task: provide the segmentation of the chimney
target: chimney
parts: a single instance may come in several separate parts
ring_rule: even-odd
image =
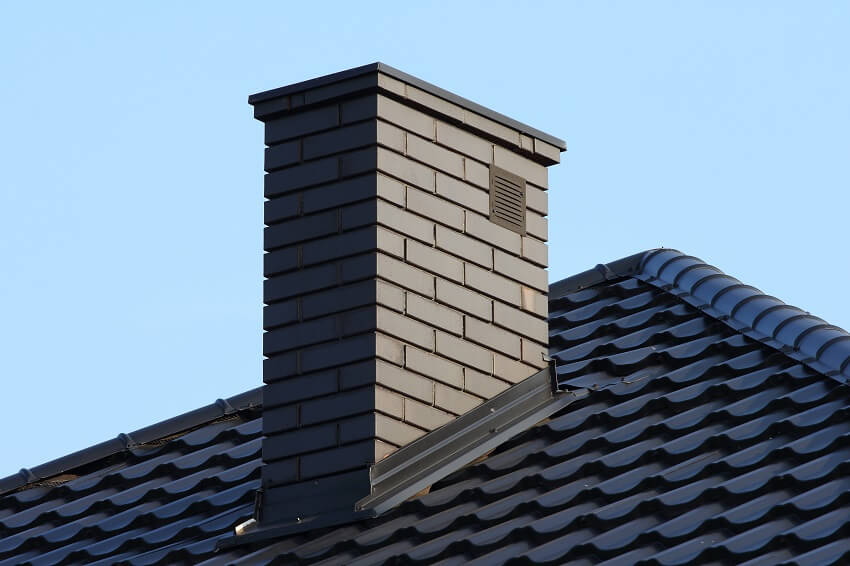
[[[355,502],[370,493],[370,466],[404,445],[450,421],[547,365],[547,166],[558,163],[564,142],[383,64],[376,63],[250,96],[256,118],[265,124],[264,349],[263,469],[258,514],[260,526],[279,525],[353,512]]]

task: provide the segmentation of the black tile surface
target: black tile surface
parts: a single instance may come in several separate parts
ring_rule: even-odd
[[[134,564],[372,564],[376,563],[467,564],[841,564],[850,560],[850,391],[847,386],[843,331],[822,324],[757,292],[680,253],[666,250],[647,254],[616,271],[601,265],[597,272],[554,285],[550,305],[550,341],[560,388],[587,394],[550,419],[507,441],[482,461],[443,478],[426,495],[410,500],[380,518],[216,552],[216,543],[251,515],[253,494],[259,483],[261,419],[244,412],[221,418],[187,434],[92,463],[75,480],[49,479],[0,497],[0,564],[109,564],[123,561]]]

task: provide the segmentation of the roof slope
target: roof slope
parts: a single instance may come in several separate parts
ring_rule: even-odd
[[[326,564],[413,563],[463,564],[530,563],[681,564],[685,563],[830,564],[850,558],[850,391],[847,386],[848,334],[760,294],[679,251],[655,250],[603,266],[551,286],[550,341],[561,389],[582,393],[559,413],[499,446],[485,459],[442,478],[426,495],[408,501],[380,517],[348,525],[293,535],[261,547],[241,546],[213,553],[212,545],[251,511],[248,495],[234,495],[256,487],[256,474],[236,471],[259,465],[257,418],[239,424],[255,434],[229,433],[230,450],[245,455],[218,469],[202,456],[190,458],[196,464],[180,467],[176,456],[198,454],[225,441],[208,426],[193,433],[209,440],[187,444],[190,434],[162,446],[158,465],[139,461],[138,475],[102,470],[76,480],[78,488],[110,503],[75,509],[75,526],[46,538],[68,514],[58,504],[71,498],[70,486],[26,490],[0,498],[0,536],[0,563],[14,555],[41,564],[93,562],[92,548],[135,563],[286,564],[296,562]],[[143,487],[152,481],[168,486],[188,469],[218,480],[188,480],[177,489]],[[60,554],[43,554],[42,540],[60,549]],[[123,520],[113,507],[124,493]],[[27,531],[43,538],[27,543]],[[153,523],[160,531],[143,531]],[[110,537],[124,543],[99,542]]]

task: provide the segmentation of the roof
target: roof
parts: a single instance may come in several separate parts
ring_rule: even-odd
[[[575,398],[548,418],[503,441],[485,457],[441,476],[426,494],[407,500],[376,518],[215,550],[251,512],[252,491],[258,484],[260,421],[255,411],[237,411],[154,447],[126,450],[73,472],[80,476],[58,486],[28,486],[0,498],[0,563],[62,564],[103,562],[236,564],[293,563],[345,564],[394,563],[483,564],[507,563],[646,564],[719,563],[754,564],[831,564],[850,558],[850,427],[847,371],[850,346],[847,333],[747,286],[692,257],[670,250],[654,250],[602,266],[550,286],[550,347],[557,364],[557,388]]]

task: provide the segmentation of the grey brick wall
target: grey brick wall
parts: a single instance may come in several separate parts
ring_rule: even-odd
[[[287,513],[272,504],[306,481],[350,489],[359,470],[543,368],[547,342],[547,166],[559,161],[559,148],[383,73],[290,93],[255,104],[255,115],[265,123],[265,149],[264,322],[264,460],[265,520],[280,520]],[[489,221],[489,164],[493,163],[527,179],[527,233],[524,237]]]

